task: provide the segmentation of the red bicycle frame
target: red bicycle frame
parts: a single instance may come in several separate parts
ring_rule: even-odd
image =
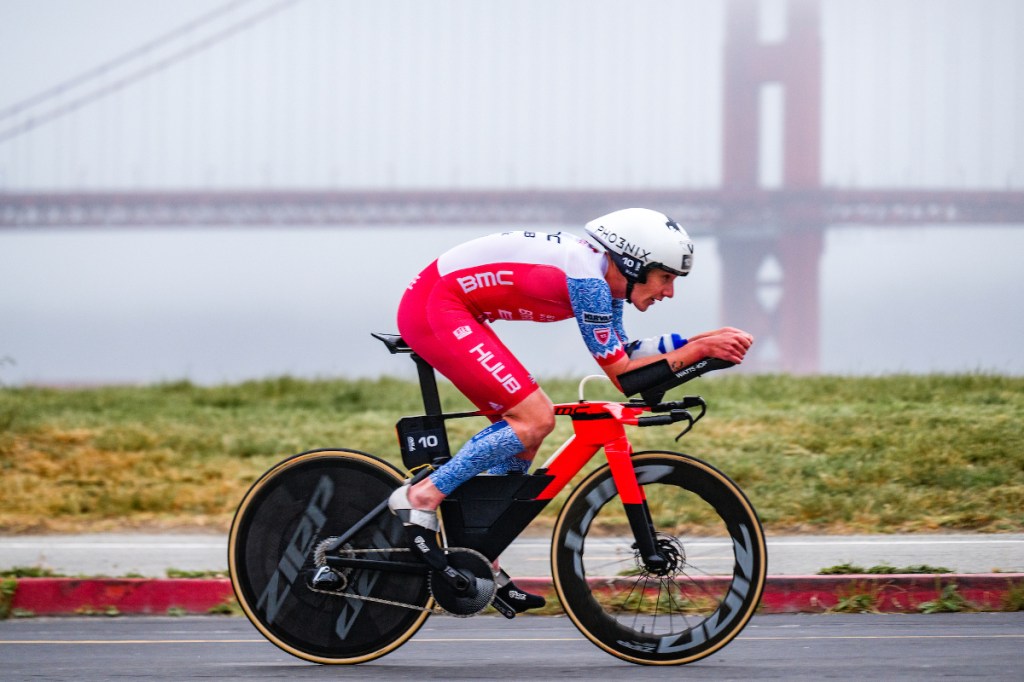
[[[650,409],[645,405],[633,406],[610,402],[580,402],[555,405],[555,414],[569,416],[573,419],[574,435],[546,461],[538,471],[554,477],[551,483],[538,495],[537,499],[549,500],[554,498],[600,449],[604,448],[621,500],[627,504],[640,504],[645,500],[642,488],[638,484],[630,459],[632,446],[625,433],[624,424],[637,425],[639,416]]]
[[[469,547],[494,560],[507,548],[551,500],[555,498],[600,449],[604,449],[614,482],[639,551],[649,567],[656,568],[664,561],[657,553],[654,527],[646,503],[645,495],[634,470],[631,458],[633,450],[625,430],[625,425],[644,425],[644,418],[651,424],[663,424],[689,417],[683,409],[667,410],[671,413],[647,418],[640,416],[652,410],[648,405],[607,402],[581,402],[555,405],[555,415],[571,417],[575,433],[533,473],[528,475],[478,476],[460,486],[442,503],[441,510],[447,545],[453,547]],[[475,415],[475,414],[439,415],[442,419]]]
[[[643,492],[632,465],[632,446],[625,433],[625,425],[645,425],[666,424],[686,419],[692,424],[695,420],[686,410],[690,403],[660,403],[660,399],[634,403],[586,402],[581,394],[579,402],[555,405],[555,414],[573,419],[574,435],[531,475],[478,476],[461,485],[443,501],[440,509],[448,546],[472,548],[493,560],[514,540],[600,449],[604,448],[614,482],[639,550],[649,566],[656,567],[661,560],[656,551],[654,529]],[[451,457],[445,420],[473,416],[494,416],[479,412],[442,414],[434,369],[397,336],[373,334],[394,353],[410,353],[417,366],[425,414],[401,419],[396,426],[403,462],[412,473],[418,471],[414,481],[428,474],[428,468],[441,464]],[[660,415],[643,417],[643,413],[652,411],[654,402]]]

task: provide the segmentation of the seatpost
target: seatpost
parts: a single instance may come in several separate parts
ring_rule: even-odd
[[[432,366],[417,354],[412,352],[412,358],[416,363],[421,392],[424,405],[425,415],[432,416],[438,416],[442,415],[442,410],[437,385],[435,372]]]

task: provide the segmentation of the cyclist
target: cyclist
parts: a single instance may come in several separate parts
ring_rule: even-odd
[[[439,524],[436,511],[442,500],[461,484],[481,473],[504,474],[526,473],[542,441],[555,428],[553,404],[526,369],[501,342],[489,323],[500,320],[553,321],[575,318],[587,348],[616,387],[621,374],[665,358],[673,371],[709,356],[740,364],[754,339],[749,333],[729,327],[684,338],[676,333],[630,342],[623,327],[622,312],[627,301],[642,313],[659,301],[673,296],[677,276],[686,276],[692,267],[694,245],[684,229],[661,212],[641,208],[617,210],[584,225],[593,242],[564,233],[508,232],[471,240],[444,253],[415,278],[403,296],[398,313],[399,332],[412,349],[443,374],[480,409],[495,414],[492,424],[471,438],[454,457],[415,485],[398,488],[388,502],[407,528],[415,546],[433,566],[444,565],[443,553],[435,543]],[[500,571],[497,594],[518,611],[544,605],[543,598],[523,592]]]

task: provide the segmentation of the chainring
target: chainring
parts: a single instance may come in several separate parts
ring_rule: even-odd
[[[464,548],[449,548],[446,556],[449,566],[462,572],[472,575],[475,582],[476,594],[472,596],[461,594],[451,585],[440,572],[431,570],[428,577],[428,586],[437,604],[449,614],[459,617],[469,617],[479,614],[491,604],[496,592],[495,574],[491,562],[478,552]]]

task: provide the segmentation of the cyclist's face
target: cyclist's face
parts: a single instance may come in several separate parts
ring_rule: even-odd
[[[648,274],[646,282],[636,284],[632,290],[631,300],[636,309],[642,312],[645,311],[657,301],[673,297],[676,275],[661,269],[653,269]]]

